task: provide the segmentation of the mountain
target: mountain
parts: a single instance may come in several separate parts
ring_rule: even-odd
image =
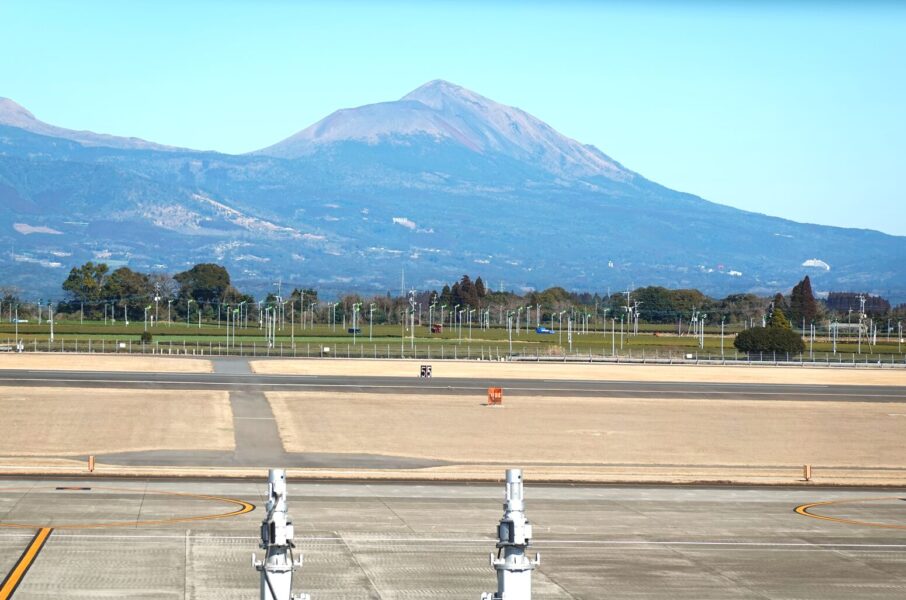
[[[0,101],[0,244],[8,260],[0,261],[0,285],[18,285],[28,297],[61,293],[59,286],[71,267],[92,259],[143,270],[179,271],[198,261],[225,264],[241,286],[252,291],[270,290],[274,281],[317,286],[326,293],[396,291],[404,269],[407,285],[435,289],[466,274],[481,275],[492,288],[543,288],[554,284],[582,290],[617,290],[633,284],[697,288],[714,295],[751,291],[767,294],[788,289],[807,273],[817,291],[860,290],[906,300],[906,239],[872,231],[810,225],[730,208],[660,186],[596,149],[561,135],[539,119],[448,82],[433,81],[394,101],[341,110],[267,148],[240,156],[173,148],[139,140],[72,131],[45,124],[9,99]]]
[[[320,147],[341,142],[358,142],[370,145],[391,144],[405,145],[414,138],[428,138],[438,144],[452,144],[478,154],[498,154],[507,156],[564,177],[580,177],[601,176],[618,180],[632,179],[633,174],[596,148],[583,145],[558,133],[545,123],[517,108],[502,105],[469,90],[442,80],[435,80],[422,86],[395,102],[388,102],[341,110],[279,143],[259,151],[258,154],[286,158],[298,158],[311,155]]]
[[[0,126],[8,126],[44,136],[69,140],[88,147],[95,146],[124,149],[133,149],[167,151],[179,151],[183,149],[157,144],[137,138],[126,138],[103,134],[99,134],[88,131],[76,131],[50,125],[35,118],[33,114],[15,102],[7,98],[0,97]]]

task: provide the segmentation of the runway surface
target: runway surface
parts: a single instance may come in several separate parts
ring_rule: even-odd
[[[903,490],[870,490],[649,487],[554,487],[531,484],[531,470],[526,472],[527,514],[534,524],[536,550],[543,558],[534,578],[536,599],[666,598],[677,599],[902,599],[906,583],[906,504]],[[257,597],[258,576],[248,561],[256,547],[261,508],[231,517],[196,520],[242,510],[243,503],[263,505],[265,472],[260,482],[104,480],[0,480],[0,579],[9,573],[43,527],[52,529],[13,594],[16,600],[80,597],[234,599]],[[495,574],[488,564],[496,524],[501,515],[503,485],[310,484],[290,482],[290,506],[304,563],[295,587],[316,599],[478,598],[480,592],[495,589]],[[795,507],[823,501],[838,502],[809,509],[832,520],[815,519],[794,512]]]
[[[874,386],[831,386],[768,384],[721,384],[686,382],[586,381],[455,378],[407,379],[396,377],[363,377],[272,375],[217,373],[195,374],[16,370],[0,370],[0,386],[25,387],[55,387],[255,391],[336,391],[399,394],[446,394],[481,393],[491,386],[504,385],[507,392],[515,395],[534,396],[554,395],[571,396],[659,398],[690,398],[775,401],[906,402],[906,388]]]

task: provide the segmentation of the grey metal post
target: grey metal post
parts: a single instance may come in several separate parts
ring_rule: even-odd
[[[253,552],[252,557],[252,566],[261,573],[260,584],[260,600],[311,600],[308,594],[292,595],[293,572],[302,566],[302,555],[294,557],[294,529],[292,521],[288,514],[286,477],[284,469],[269,469],[268,474],[268,498],[266,506],[266,515],[261,525],[260,531],[261,539],[259,547],[265,550],[264,560],[259,561]],[[274,317],[275,325],[277,316],[275,311]]]
[[[526,550],[531,545],[532,527],[524,513],[523,476],[521,469],[507,469],[506,474],[506,485],[504,513],[497,527],[498,541],[496,545],[497,554],[491,553],[489,558],[490,564],[496,571],[498,588],[496,593],[482,593],[481,600],[531,600],[532,593],[531,580],[532,571],[540,564],[540,554],[536,554],[533,561],[526,556]]]

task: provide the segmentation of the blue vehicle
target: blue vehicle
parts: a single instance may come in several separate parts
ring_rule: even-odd
[[[538,334],[555,334],[556,332],[552,329],[544,327],[538,326],[540,327],[536,327],[535,332]]]

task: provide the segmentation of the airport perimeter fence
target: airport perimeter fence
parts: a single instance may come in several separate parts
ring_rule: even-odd
[[[321,358],[506,361],[514,362],[644,364],[758,365],[883,368],[906,368],[906,356],[896,354],[824,352],[805,353],[792,355],[772,353],[742,354],[734,350],[723,354],[679,352],[662,350],[620,351],[610,352],[604,347],[600,354],[592,351],[560,354],[509,352],[507,345],[474,345],[466,343],[455,345],[363,343],[327,345],[307,343],[269,345],[254,343],[227,344],[220,342],[152,342],[64,339],[20,342],[11,339],[0,345],[1,351],[30,353],[39,352],[95,354],[147,355],[169,357]]]

